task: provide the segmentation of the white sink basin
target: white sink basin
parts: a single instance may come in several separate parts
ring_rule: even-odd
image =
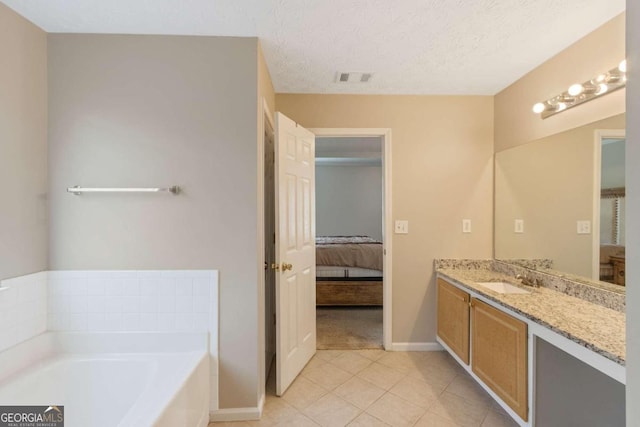
[[[498,293],[505,294],[530,294],[531,291],[524,289],[520,288],[509,283],[503,282],[477,282],[477,284]]]

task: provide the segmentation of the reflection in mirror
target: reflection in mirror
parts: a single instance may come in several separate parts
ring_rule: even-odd
[[[553,270],[578,276],[582,279],[612,289],[611,283],[603,284],[600,280],[600,225],[607,221],[613,228],[613,219],[600,219],[600,210],[607,210],[608,201],[601,203],[601,182],[608,186],[608,175],[600,180],[600,158],[604,156],[609,162],[609,154],[601,154],[602,139],[613,137],[624,139],[622,131],[608,131],[625,129],[625,114],[621,114],[499,152],[495,155],[495,258],[504,260],[515,259],[551,259],[553,264]],[[624,219],[622,201],[618,220]],[[622,232],[623,223],[618,222],[618,235]],[[624,243],[619,241],[612,246],[620,246]],[[607,233],[612,236],[613,231],[606,229]]]
[[[600,231],[599,274],[600,280],[625,286],[625,244],[624,240],[625,228],[625,138],[619,138],[602,137],[601,142],[600,209]]]

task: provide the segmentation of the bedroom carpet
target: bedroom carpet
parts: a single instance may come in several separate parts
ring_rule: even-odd
[[[381,307],[317,307],[316,311],[317,323],[317,349],[325,350],[342,349],[377,349],[382,348],[383,314]]]

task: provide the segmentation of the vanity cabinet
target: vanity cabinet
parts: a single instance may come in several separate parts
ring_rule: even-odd
[[[471,299],[471,317],[472,371],[526,422],[528,414],[527,405],[527,324],[475,298]]]
[[[467,365],[471,364],[471,371],[488,387],[492,390],[526,422],[528,418],[528,370],[527,355],[528,331],[526,323],[497,309],[442,279],[437,278],[437,335],[440,340]]]
[[[448,283],[442,279],[437,278],[437,334],[440,338],[465,364],[469,364],[469,309],[470,295],[456,287]]]

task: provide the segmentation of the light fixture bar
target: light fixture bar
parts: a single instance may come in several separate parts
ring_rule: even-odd
[[[622,88],[626,86],[626,73],[627,69],[626,60],[623,60],[618,66],[610,70],[606,73],[584,82],[571,85],[568,90],[543,102],[536,103],[533,107],[533,112],[540,115],[542,120],[566,110]]]

